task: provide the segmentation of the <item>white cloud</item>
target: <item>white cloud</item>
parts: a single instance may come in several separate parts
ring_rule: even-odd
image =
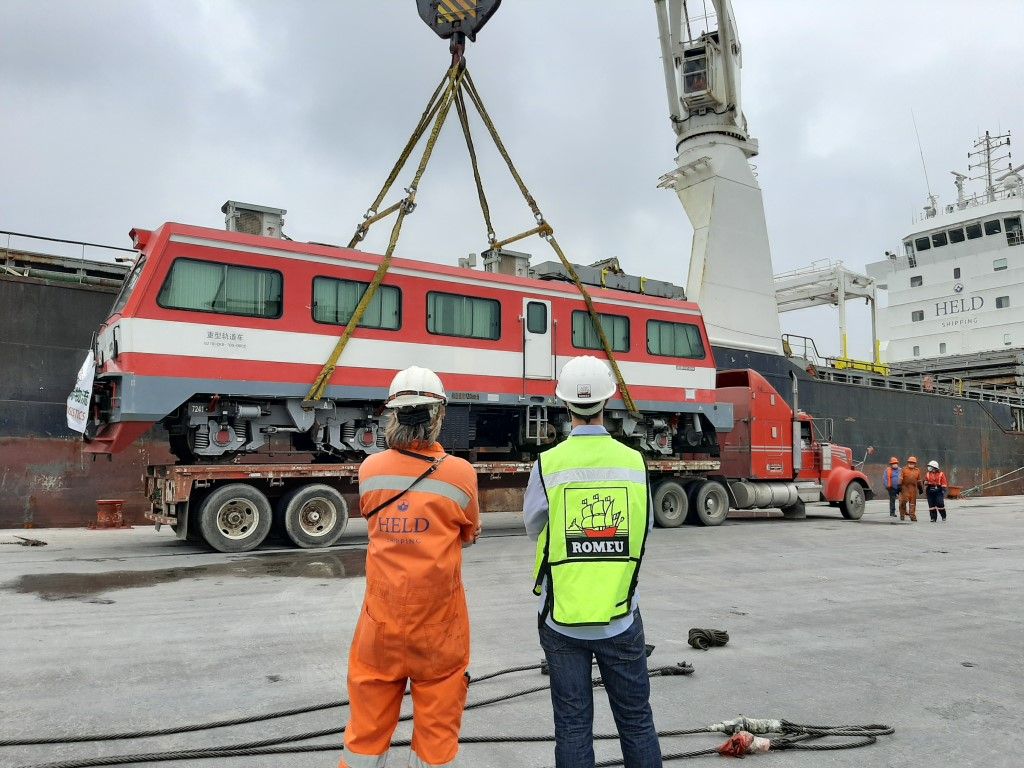
[[[228,197],[285,207],[292,237],[344,243],[377,190],[448,60],[447,46],[422,25],[409,0],[369,2],[189,0],[165,2],[10,0],[0,5],[0,99],[8,118],[0,122],[0,228],[125,244],[127,229],[173,219],[220,227],[220,204]],[[1024,103],[1017,96],[1024,69],[1018,50],[1024,7],[1018,0],[863,2],[734,0],[744,54],[744,109],[762,150],[757,162],[777,270],[828,257],[858,267],[898,244],[925,192],[909,109],[916,112],[933,186],[948,200],[953,191],[947,170],[963,165],[968,145],[980,129],[1024,128]],[[674,135],[669,127],[653,3],[615,4],[582,0],[509,0],[469,50],[471,71],[514,158],[569,255],[583,262],[617,255],[628,270],[683,284],[691,233],[675,195],[654,188],[658,176],[673,167]],[[450,129],[439,145],[401,244],[405,253],[449,261],[483,246],[482,228],[461,137]],[[515,189],[476,131],[499,230],[515,232],[532,222]],[[851,335],[866,350],[866,321],[851,309]],[[806,325],[816,331],[835,322],[820,316]],[[520,244],[549,259],[544,242]]]

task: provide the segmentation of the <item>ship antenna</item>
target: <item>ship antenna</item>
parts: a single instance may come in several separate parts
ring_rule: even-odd
[[[916,136],[924,174],[926,182],[926,188],[928,193],[928,197],[930,205],[926,210],[926,214],[930,216],[934,216],[936,211],[936,205],[937,201],[931,190],[925,161],[923,153],[923,147],[920,138],[915,115],[912,108],[911,113]]]

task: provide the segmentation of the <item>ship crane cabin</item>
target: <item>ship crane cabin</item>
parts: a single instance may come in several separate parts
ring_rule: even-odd
[[[682,80],[682,91],[681,100],[689,112],[703,115],[707,110],[716,111],[725,107],[728,103],[723,61],[717,31],[703,34],[698,41],[683,45]]]

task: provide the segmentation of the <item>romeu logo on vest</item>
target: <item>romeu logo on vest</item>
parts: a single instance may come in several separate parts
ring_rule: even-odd
[[[628,494],[626,487],[607,487],[591,488],[569,487],[564,492],[566,554],[570,558],[629,559],[629,536]]]

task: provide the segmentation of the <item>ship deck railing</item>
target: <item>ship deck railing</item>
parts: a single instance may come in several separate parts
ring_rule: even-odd
[[[1024,409],[1024,395],[1013,390],[992,385],[971,384],[959,379],[915,374],[910,376],[894,374],[888,376],[850,368],[836,368],[826,365],[813,367],[813,374],[819,379],[836,382],[878,388],[938,395],[985,402],[1000,403],[1016,408]]]
[[[784,350],[788,357],[806,361],[805,370],[818,379],[835,382],[877,388],[937,395],[977,401],[1005,404],[1017,410],[1024,411],[1024,394],[1020,389],[991,383],[985,383],[965,377],[879,364],[823,355],[818,351],[813,338],[792,334],[785,334],[783,338]]]

